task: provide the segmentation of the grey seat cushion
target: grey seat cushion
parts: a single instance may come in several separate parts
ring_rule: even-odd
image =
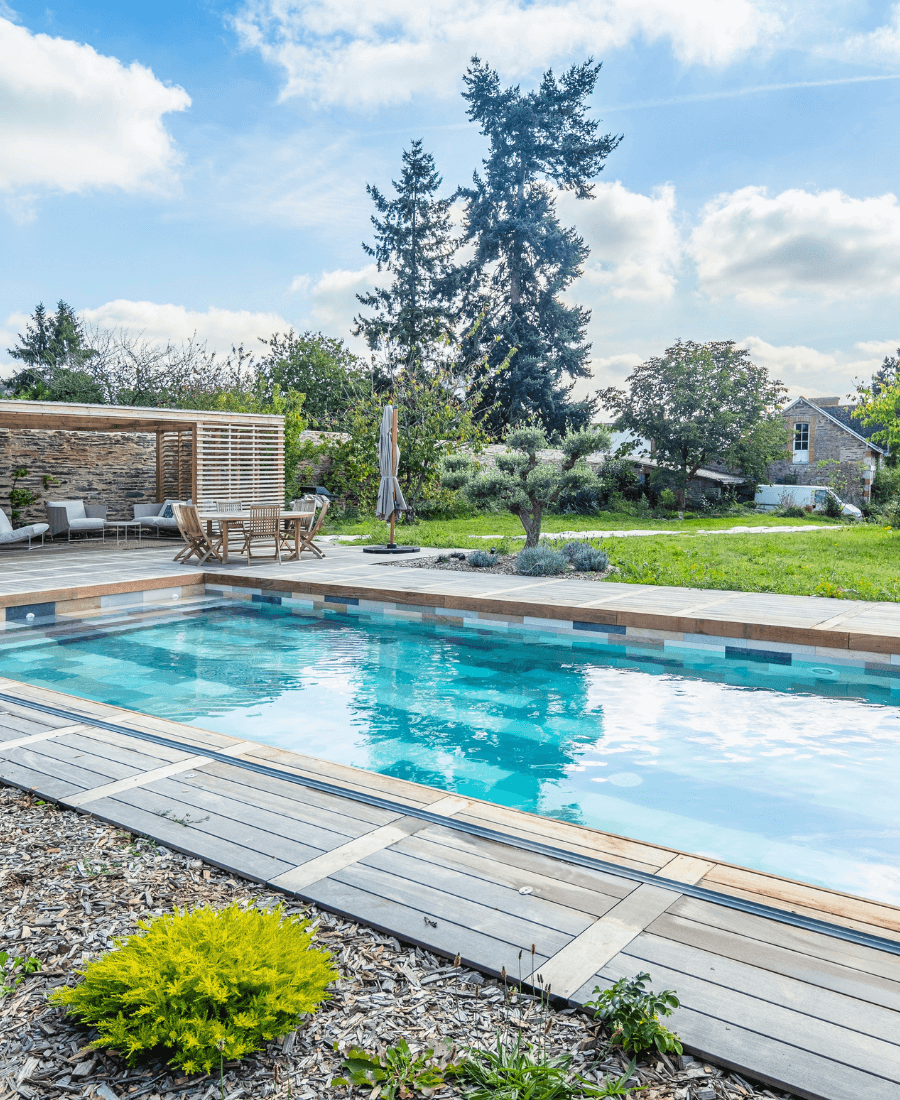
[[[102,530],[105,525],[105,521],[101,519],[82,518],[72,519],[70,518],[68,524],[69,529],[73,531],[94,530]]]

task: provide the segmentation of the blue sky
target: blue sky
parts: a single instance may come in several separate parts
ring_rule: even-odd
[[[178,341],[195,333],[219,349],[294,325],[348,338],[357,292],[370,286],[373,274],[359,243],[369,235],[367,181],[389,188],[404,145],[417,136],[434,152],[448,191],[468,180],[484,153],[483,140],[465,118],[459,77],[475,51],[511,83],[533,84],[542,73],[593,56],[604,63],[593,104],[605,130],[624,134],[589,203],[561,195],[559,213],[582,232],[593,253],[571,297],[592,309],[593,386],[622,381],[629,368],[678,339],[739,339],[798,395],[844,394],[900,343],[900,145],[900,5],[814,0],[419,0],[167,0],[141,5],[84,1],[54,5],[0,2],[0,365],[35,302],[64,298],[93,322]]]

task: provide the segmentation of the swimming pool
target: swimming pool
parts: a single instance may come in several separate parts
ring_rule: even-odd
[[[460,627],[300,611],[282,606],[226,600],[217,605],[124,627],[87,629],[63,637],[10,639],[0,649],[0,675],[504,804],[884,901],[900,902],[900,834],[896,813],[900,760],[900,666],[871,669],[798,661],[781,665],[774,654],[737,653],[728,657],[680,647],[676,654],[651,645],[567,641],[534,631],[486,634]]]

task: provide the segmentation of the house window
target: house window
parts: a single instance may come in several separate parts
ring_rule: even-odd
[[[794,424],[793,457],[793,464],[809,464],[809,424],[804,422],[799,422]]]

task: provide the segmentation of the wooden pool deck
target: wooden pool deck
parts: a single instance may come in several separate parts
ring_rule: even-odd
[[[896,1100],[900,1095],[900,909],[423,786],[7,680],[0,680],[0,779],[137,832],[276,889],[287,891],[484,970],[551,984],[552,992],[581,1005],[598,985],[647,969],[655,987],[676,988],[683,1002],[672,1021],[689,1050],[803,1097],[845,1100]],[[664,629],[704,628],[727,636],[768,637],[763,631],[807,631],[805,642],[884,655],[900,651],[900,607],[834,601],[394,569],[342,548],[322,561],[199,570],[174,566],[164,552],[85,553],[0,571],[0,606],[17,608],[200,583],[323,592],[419,605],[441,600],[511,614],[588,616],[596,611]]]

